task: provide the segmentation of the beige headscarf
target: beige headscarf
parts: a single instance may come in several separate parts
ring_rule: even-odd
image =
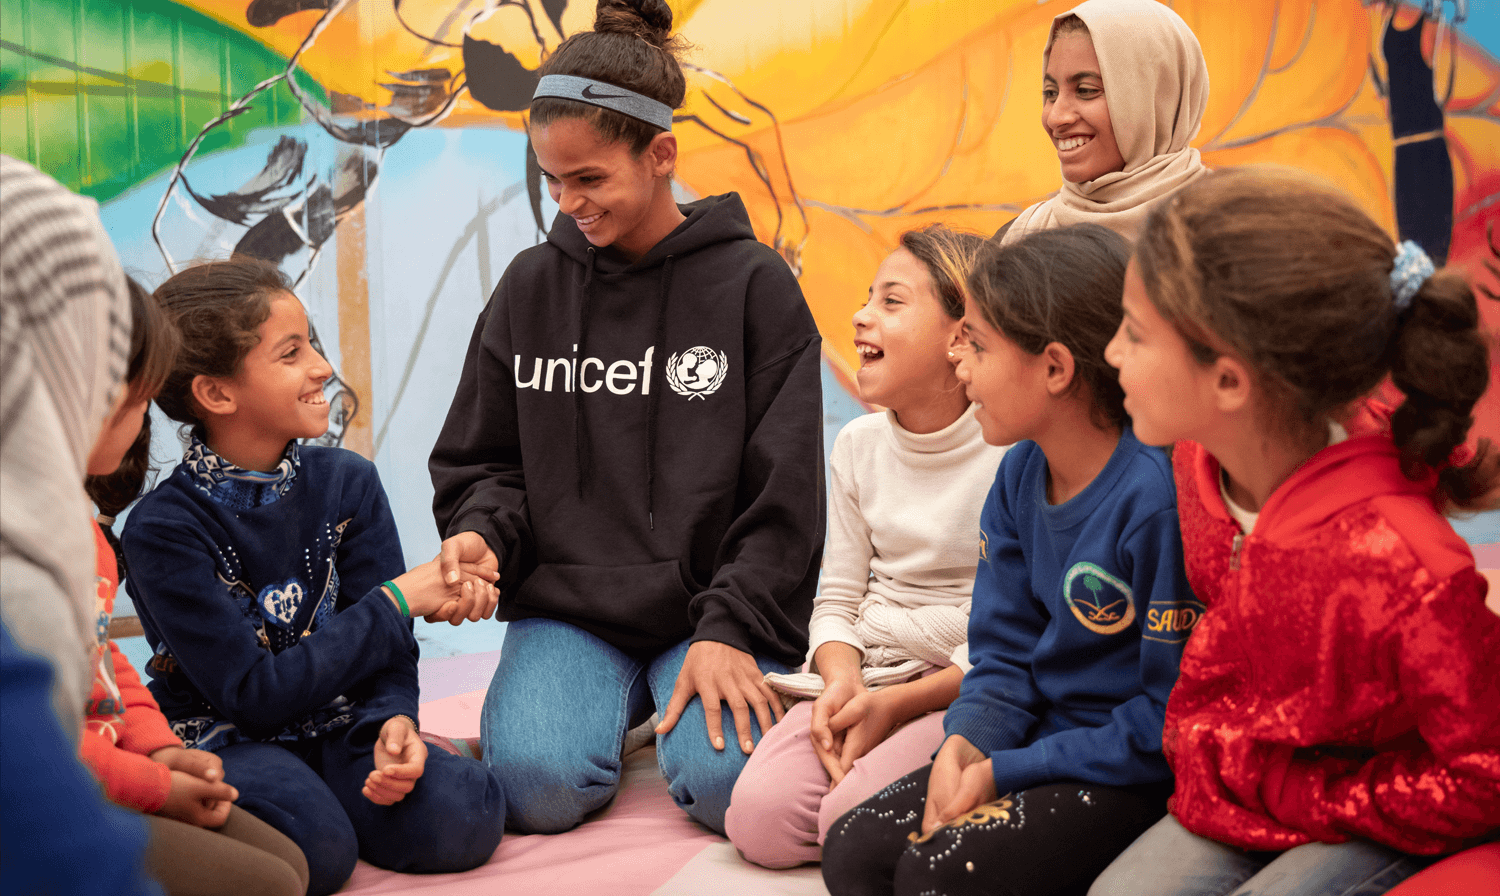
[[[0,618],[20,646],[49,660],[55,669],[53,704],[65,731],[77,737],[93,678],[89,662],[100,622],[95,601],[95,550],[90,507],[83,485],[88,456],[126,370],[130,345],[131,315],[124,273],[101,224],[95,201],[74,194],[34,167],[0,155],[0,382]]]
[[[1154,204],[1207,172],[1198,151],[1188,144],[1198,133],[1209,93],[1208,73],[1199,43],[1187,24],[1173,11],[1155,0],[1090,0],[1055,18],[1044,56],[1044,67],[1056,36],[1057,21],[1074,14],[1087,25],[1100,66],[1114,136],[1126,167],[1079,185],[1064,181],[1057,195],[1023,210],[1002,240],[1007,244],[1030,232],[1086,222],[1102,224],[1134,241]]]

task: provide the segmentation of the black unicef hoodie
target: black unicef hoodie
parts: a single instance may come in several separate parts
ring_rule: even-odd
[[[718,641],[792,665],[803,659],[825,528],[819,335],[796,280],[777,253],[756,241],[739,196],[729,193],[681,206],[687,220],[633,264],[612,249],[592,247],[567,215],[558,215],[545,243],[517,254],[479,317],[453,403],[429,461],[437,526],[442,536],[479,531],[501,560],[501,615],[508,620],[542,616],[574,624],[631,653],[656,652],[686,639]]]

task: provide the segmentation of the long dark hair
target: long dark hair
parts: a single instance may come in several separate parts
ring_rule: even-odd
[[[169,376],[180,350],[180,335],[156,300],[135,279],[127,277],[132,319],[131,346],[121,407],[127,407],[156,396]],[[85,476],[85,490],[102,515],[113,518],[138,497],[149,469],[150,417],[149,412],[143,421],[141,430],[116,470],[106,474]]]
[[[128,407],[157,395],[173,367],[181,345],[180,334],[153,296],[132,278],[126,277],[132,317],[131,346],[121,407]],[[125,568],[121,547],[112,527],[114,518],[139,497],[152,470],[150,458],[151,420],[148,408],[139,432],[116,469],[106,474],[85,476],[85,492],[99,510],[101,527],[116,556],[118,575],[123,577]]]
[[[200,375],[225,378],[234,376],[247,354],[259,341],[258,327],[269,318],[272,297],[292,291],[290,282],[274,264],[248,256],[236,255],[228,260],[198,263],[171,277],[156,290],[155,296],[182,334],[182,351],[155,402],[169,418],[196,428],[203,425],[203,413],[192,394],[193,379]]]

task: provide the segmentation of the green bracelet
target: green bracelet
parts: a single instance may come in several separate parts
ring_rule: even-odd
[[[404,616],[410,618],[411,614],[409,607],[400,589],[395,585],[393,581],[386,581],[381,584],[390,590],[394,595],[400,609]]]

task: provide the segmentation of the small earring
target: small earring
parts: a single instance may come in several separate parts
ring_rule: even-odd
[[[955,352],[950,349],[947,353],[947,357],[951,358],[955,358],[956,356]]]

